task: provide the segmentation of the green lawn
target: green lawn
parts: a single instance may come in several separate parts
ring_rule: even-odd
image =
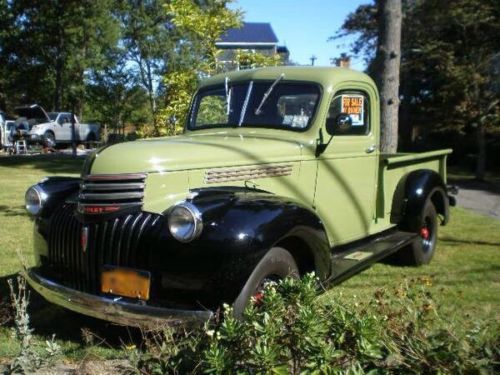
[[[441,229],[437,254],[430,265],[419,268],[403,268],[379,264],[323,294],[320,298],[325,301],[332,296],[341,294],[346,299],[356,298],[360,300],[370,298],[378,288],[386,287],[393,288],[409,279],[432,285],[430,289],[435,299],[451,320],[456,321],[457,329],[466,326],[470,320],[499,321],[500,301],[500,221],[476,215],[462,209],[454,208],[450,225]],[[31,237],[32,225],[23,208],[24,194],[27,187],[48,175],[77,175],[84,159],[74,160],[68,157],[45,156],[41,157],[20,157],[14,158],[0,157],[0,298],[4,307],[8,302],[6,281],[20,269],[18,253],[22,253],[30,262]],[[32,295],[32,322],[37,340],[41,343],[54,332],[63,347],[63,354],[67,359],[75,361],[84,358],[100,358],[127,357],[127,350],[119,350],[138,336],[138,332],[74,314],[46,304]],[[9,325],[0,327],[0,363],[16,354],[17,345],[11,338]],[[90,337],[82,333],[82,328],[94,333]]]

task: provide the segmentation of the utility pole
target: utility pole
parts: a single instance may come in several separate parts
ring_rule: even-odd
[[[314,66],[315,62],[316,59],[317,61],[317,57],[314,55],[313,54],[310,58],[311,62],[311,66]]]
[[[75,120],[75,105],[74,101],[72,101],[72,105],[71,122],[71,130],[72,150],[72,154],[73,158],[76,158],[77,154],[76,141],[76,132],[75,125],[76,127]]]

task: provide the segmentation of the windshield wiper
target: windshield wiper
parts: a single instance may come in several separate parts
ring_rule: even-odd
[[[272,84],[266,92],[265,92],[259,105],[255,111],[255,115],[260,115],[262,112],[261,108],[265,103],[267,99],[276,85],[284,78],[285,74],[283,72]]]
[[[230,81],[229,77],[226,76],[225,79],[225,87],[226,105],[226,115],[229,116],[230,114],[231,92],[233,91],[230,89],[229,88],[229,81]]]
[[[248,105],[251,94],[253,87],[253,81],[250,81],[247,91],[246,96],[244,100],[239,121],[238,126],[241,126],[244,120]]]

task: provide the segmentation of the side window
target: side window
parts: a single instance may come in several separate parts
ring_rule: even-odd
[[[66,115],[61,115],[59,118],[58,123],[62,125],[63,124],[70,122],[69,119],[70,118]]]
[[[346,91],[340,93],[333,98],[329,109],[329,113],[327,121],[335,121],[339,116],[346,115],[350,117],[351,121],[350,126],[337,126],[335,129],[335,135],[364,135],[368,134],[370,130],[369,107],[369,102],[368,97],[365,93],[356,91]]]

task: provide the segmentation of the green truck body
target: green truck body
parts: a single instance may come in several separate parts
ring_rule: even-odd
[[[342,68],[276,67],[229,73],[212,77],[203,82],[194,98],[185,131],[179,136],[141,140],[105,147],[89,157],[82,173],[83,182],[67,180],[62,188],[39,185],[39,190],[60,190],[59,201],[74,205],[75,228],[90,242],[100,234],[86,234],[86,228],[116,222],[121,215],[133,215],[135,210],[165,218],[166,243],[182,243],[191,254],[192,263],[205,251],[217,257],[216,249],[205,250],[210,246],[217,247],[235,264],[245,263],[245,267],[236,266],[240,275],[233,280],[218,276],[228,268],[218,265],[204,282],[213,287],[224,288],[224,283],[233,283],[232,290],[212,304],[235,301],[236,306],[246,306],[247,301],[266,277],[285,276],[281,270],[268,270],[272,263],[293,263],[289,268],[290,274],[315,270],[323,280],[340,280],[358,271],[369,263],[390,255],[404,259],[416,265],[428,262],[435,248],[437,214],[446,224],[450,200],[446,188],[446,157],[452,150],[444,150],[415,154],[382,154],[379,149],[380,127],[378,91],[373,81],[365,74]],[[128,324],[135,324],[137,315],[125,314],[122,305],[119,313],[103,316],[98,307],[84,308],[59,302],[43,283],[44,278],[30,270],[32,283],[48,299],[80,312]],[[106,201],[100,200],[98,182],[103,190],[119,177],[136,184],[142,177],[139,207],[130,195],[119,196],[120,189],[110,190]],[[36,252],[39,266],[53,258],[50,235],[36,229]],[[94,278],[99,278],[104,265],[136,269],[132,263],[104,259],[96,266]],[[179,267],[186,270],[186,275],[176,277],[189,285],[189,275],[199,269],[184,259]],[[174,208],[187,202],[184,213],[193,217],[177,217]],[[252,238],[242,251],[237,244],[238,236]],[[101,288],[91,296],[104,299],[112,295]],[[44,224],[43,208],[36,220],[37,229]],[[176,307],[158,316],[178,316]],[[146,269],[154,285],[156,270]],[[46,218],[57,210],[54,202],[50,212],[46,209]],[[181,220],[199,220],[190,227]],[[273,212],[270,208],[280,204],[282,209]],[[166,280],[162,285],[167,289],[172,286]],[[258,273],[269,273],[256,280]],[[99,249],[105,253],[110,244]],[[127,225],[133,230],[132,217]],[[291,245],[296,238],[300,246]],[[265,209],[265,220],[259,216]],[[216,226],[220,231],[210,232]]]

